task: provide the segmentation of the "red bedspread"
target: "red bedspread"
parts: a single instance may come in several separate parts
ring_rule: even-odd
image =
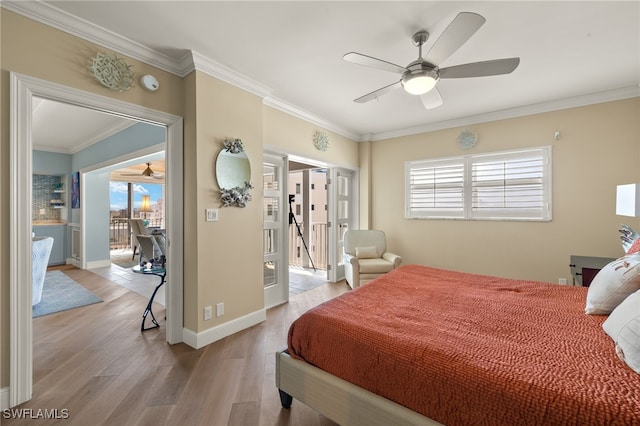
[[[617,358],[612,341],[600,327],[606,316],[584,315],[586,288],[565,286],[460,273],[413,265],[407,265],[352,291],[308,311],[291,325],[288,341],[290,354],[330,373],[396,402],[446,425],[595,425],[599,424],[640,425],[640,377]]]

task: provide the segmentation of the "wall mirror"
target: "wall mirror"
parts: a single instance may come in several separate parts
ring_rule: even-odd
[[[249,191],[252,187],[250,182],[251,178],[251,168],[249,160],[239,139],[233,140],[225,140],[224,149],[218,154],[216,162],[216,177],[221,193],[222,207],[229,207],[233,206],[244,207],[251,198]]]

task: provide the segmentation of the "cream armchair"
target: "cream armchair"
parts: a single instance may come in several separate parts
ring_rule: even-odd
[[[384,232],[379,230],[350,230],[345,233],[344,240],[344,259],[346,280],[351,287],[355,288],[398,267],[402,263],[402,258],[398,255],[386,251],[386,238]]]

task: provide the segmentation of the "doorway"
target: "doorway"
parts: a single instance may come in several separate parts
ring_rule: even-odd
[[[183,123],[180,117],[27,76],[10,72],[11,99],[10,104],[11,130],[10,137],[10,181],[9,186],[10,198],[9,207],[11,226],[9,238],[10,267],[9,276],[10,303],[13,308],[10,313],[10,372],[9,405],[14,406],[31,399],[32,390],[32,353],[31,286],[19,285],[24,281],[31,282],[31,224],[32,134],[32,105],[34,96],[110,113],[119,116],[164,126],[167,134],[167,179],[172,183],[167,195],[167,203],[172,210],[167,222],[167,232],[171,237],[168,248],[168,257],[175,259],[168,271],[166,317],[166,340],[170,343],[182,342],[182,254],[183,250],[182,237],[183,209],[180,194],[183,188],[182,177]],[[80,185],[81,208],[81,227],[88,226],[85,206],[87,191]],[[85,233],[81,231],[81,254],[86,257]]]
[[[328,279],[327,271],[328,265],[328,235],[327,231],[328,217],[328,169],[314,166],[295,161],[289,161],[288,184],[288,233],[289,297],[294,296],[327,283]]]
[[[347,229],[357,229],[358,171],[332,167],[325,163],[281,153],[265,152],[263,164],[263,228],[265,309],[287,302],[292,295],[290,291],[291,282],[298,280],[305,281],[314,281],[318,284],[341,281],[344,277],[342,246],[343,236]],[[302,292],[314,283],[301,284],[294,292]],[[302,174],[292,177],[289,172]],[[317,263],[325,269],[314,268]],[[295,276],[298,272],[307,276]],[[320,213],[314,216],[312,212]]]

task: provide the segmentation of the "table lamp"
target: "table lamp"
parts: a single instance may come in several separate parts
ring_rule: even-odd
[[[633,184],[617,185],[616,203],[616,214],[621,216],[640,217],[640,184]],[[623,224],[619,230],[623,248],[627,253],[634,241],[640,238],[640,234],[628,226]]]
[[[144,214],[143,219],[147,220],[147,213],[152,211],[150,204],[150,196],[148,195],[142,195],[142,204],[140,210],[140,212]],[[145,225],[146,227],[146,222]]]

